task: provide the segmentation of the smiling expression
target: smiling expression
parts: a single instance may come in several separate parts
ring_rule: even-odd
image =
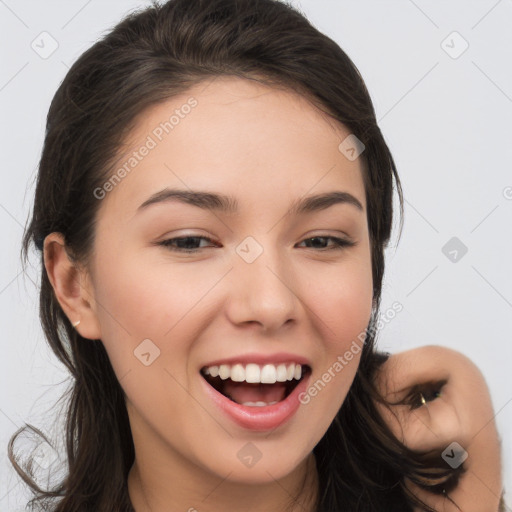
[[[92,261],[90,294],[97,321],[97,338],[103,342],[126,397],[137,457],[182,476],[199,471],[243,482],[264,482],[290,474],[311,452],[329,426],[343,402],[358,368],[358,355],[307,404],[302,404],[286,421],[275,428],[253,429],[240,425],[212,399],[202,368],[225,362],[305,362],[310,367],[309,384],[318,380],[369,324],[372,305],[371,257],[361,159],[348,160],[337,147],[351,132],[321,112],[299,94],[234,77],[223,77],[203,83],[144,112],[129,139],[129,148],[119,162],[151,137],[155,143],[125,178],[101,199]],[[192,97],[198,102],[167,134],[154,130]],[[238,453],[250,440],[262,456],[251,468],[242,463]]]

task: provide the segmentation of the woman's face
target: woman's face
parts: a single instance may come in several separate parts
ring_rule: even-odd
[[[99,208],[89,293],[97,324],[97,336],[104,344],[126,397],[138,462],[187,481],[197,472],[240,482],[266,482],[287,476],[306,459],[327,429],[345,399],[359,363],[362,334],[369,323],[372,304],[372,271],[361,158],[347,158],[338,146],[351,132],[328,118],[297,94],[233,77],[224,77],[199,84],[184,94],[156,106],[142,115],[115,170],[120,178],[98,192]],[[307,364],[312,371],[282,406],[283,383],[258,385],[216,378],[237,401],[279,403],[261,408],[255,405],[237,405],[207,382],[200,370],[226,362],[252,364],[244,377],[251,381],[266,363],[276,362],[277,375],[289,375],[289,362]],[[220,208],[220,201],[210,199],[180,200],[179,195],[141,206],[163,190],[179,190],[191,195],[198,192],[231,198],[230,209]],[[291,209],[311,196],[336,193],[338,199],[312,202],[300,212]],[[335,238],[354,243],[337,247]],[[179,237],[193,237],[182,241],[164,242]]]

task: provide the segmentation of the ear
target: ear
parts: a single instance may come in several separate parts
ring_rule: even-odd
[[[96,311],[96,304],[94,300],[94,293],[89,274],[72,261],[67,251],[63,235],[54,231],[45,238],[43,250],[45,267],[56,297],[62,309],[72,324],[80,319],[80,323],[76,328],[82,337],[90,339],[101,339],[101,330]]]

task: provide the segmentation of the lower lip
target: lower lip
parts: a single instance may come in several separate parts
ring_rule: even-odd
[[[214,388],[200,375],[206,393],[219,407],[225,414],[241,427],[255,431],[265,431],[274,429],[286,422],[296,413],[300,406],[299,395],[306,390],[311,375],[310,371],[298,384],[290,394],[283,400],[275,404],[266,406],[245,406],[232,401]]]

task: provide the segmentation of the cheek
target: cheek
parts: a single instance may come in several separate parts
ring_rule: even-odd
[[[201,299],[212,287],[218,279],[218,272],[208,268],[187,266],[182,270],[176,266],[172,267],[165,261],[146,260],[132,251],[132,256],[120,256],[130,251],[120,251],[113,257],[109,257],[105,249],[100,263],[97,267],[97,281],[102,284],[97,288],[97,312],[100,322],[103,342],[117,374],[123,374],[132,369],[139,361],[135,359],[135,354],[143,340],[150,339],[160,351],[155,363],[162,366],[174,366],[177,355],[189,349],[188,341],[180,343],[179,340],[191,340],[198,336],[204,327],[203,323],[206,317]]]
[[[144,339],[151,339],[157,347],[161,345],[162,336],[173,325],[172,318],[178,317],[182,308],[183,298],[182,294],[175,293],[176,285],[171,281],[167,283],[157,278],[158,271],[142,264],[140,260],[121,256],[109,259],[108,252],[104,250],[101,261],[97,267],[97,280],[100,285],[97,289],[97,313],[101,327],[102,340],[116,371],[120,373],[130,370],[134,364],[134,352]]]
[[[338,268],[324,268],[312,275],[306,282],[306,292],[310,306],[319,320],[319,327],[322,331],[323,338],[339,345],[350,344],[363,331],[367,328],[371,316],[373,293],[373,284],[370,262],[362,259],[355,258],[340,264]]]
[[[171,272],[163,263],[147,262],[132,250],[132,255],[118,256],[110,259],[106,250],[98,268],[97,279],[100,284],[98,291],[98,301],[101,305],[98,309],[103,324],[107,327],[112,327],[128,336],[149,336],[161,337],[177,320],[188,302],[189,296],[196,296],[198,291],[193,289],[189,280],[185,279],[181,272]]]
[[[190,347],[188,340],[193,338],[196,326],[192,327],[186,315],[191,308],[190,303],[197,303],[198,297],[205,293],[206,284],[190,292],[190,278],[186,284],[184,277],[175,272],[172,276],[164,268],[153,265],[142,265],[140,258],[117,258],[113,261],[102,257],[101,268],[97,273],[100,284],[97,310],[101,326],[102,340],[115,373],[127,396],[141,415],[161,417],[164,424],[171,424],[171,412],[162,403],[163,397],[169,396],[169,403],[175,408],[183,408],[190,404],[190,396],[183,390],[189,386],[185,365],[176,362],[183,362]]]

